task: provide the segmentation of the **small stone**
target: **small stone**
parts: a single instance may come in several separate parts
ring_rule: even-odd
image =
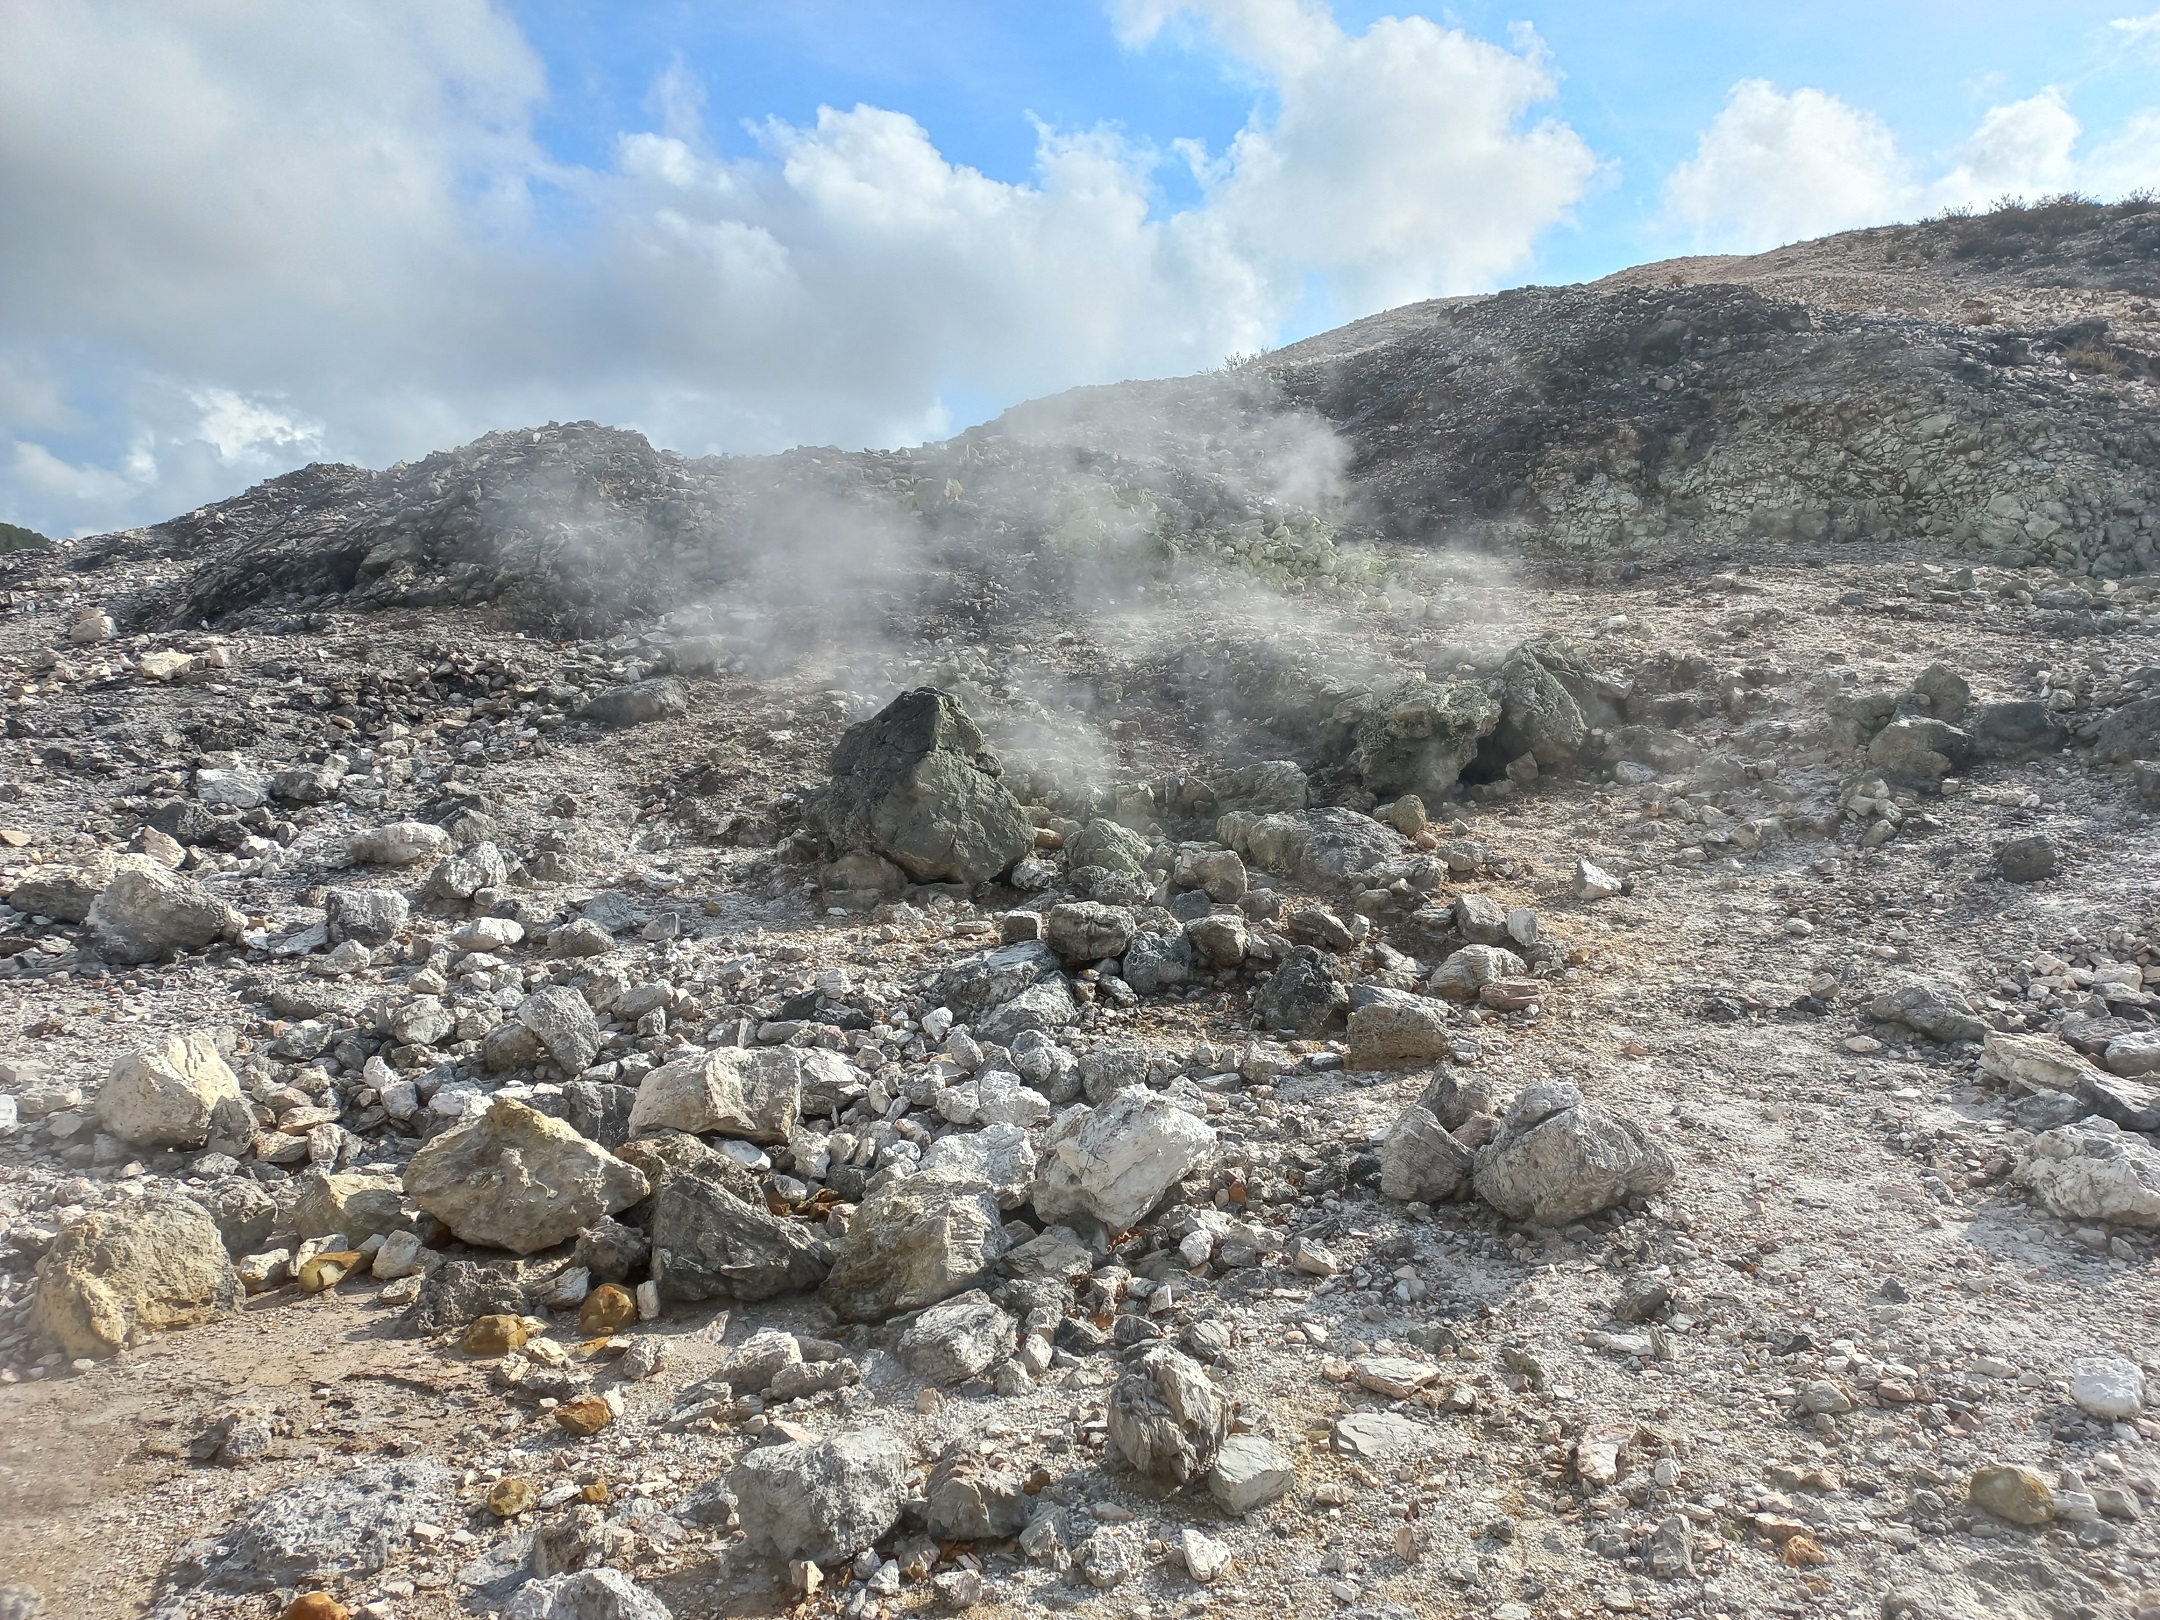
[[[1228,1571],[1232,1561],[1229,1545],[1188,1526],[1181,1534],[1178,1543],[1179,1557],[1191,1579],[1201,1586],[1212,1585]]]
[[[1570,891],[1576,900],[1588,902],[1610,898],[1624,892],[1624,883],[1610,872],[1586,859],[1578,859]]]
[[[588,1395],[565,1402],[555,1409],[555,1418],[558,1425],[569,1432],[582,1437],[598,1433],[613,1421],[615,1414],[607,1399],[599,1395]]]
[[[614,1283],[606,1283],[588,1294],[580,1307],[579,1322],[581,1331],[591,1336],[602,1337],[616,1334],[637,1321],[636,1301],[630,1291]]]
[[[498,1357],[522,1349],[530,1337],[524,1318],[517,1315],[494,1313],[475,1318],[467,1327],[460,1341],[460,1347],[465,1353],[478,1356]]]
[[[522,1476],[506,1476],[490,1488],[485,1499],[486,1508],[499,1518],[510,1518],[531,1510],[539,1499],[539,1489],[532,1479]]]
[[[408,866],[445,857],[452,852],[452,840],[444,829],[433,824],[407,820],[388,824],[356,833],[347,841],[347,853],[357,863],[397,866]]]
[[[2017,1524],[2030,1526],[2048,1522],[2054,1517],[2055,1509],[2051,1490],[2042,1478],[2030,1470],[2013,1465],[1996,1464],[1983,1467],[1972,1475],[1968,1488],[1968,1495],[1973,1504],[1995,1516]]]
[[[2071,1395],[2074,1402],[2089,1415],[2110,1421],[2129,1422],[2143,1415],[2144,1381],[2142,1371],[2134,1361],[2118,1356],[2081,1358],[2075,1363],[2071,1379]]]
[[[1147,1477],[1178,1486],[1209,1472],[1229,1431],[1230,1409],[1198,1363],[1180,1352],[1163,1345],[1150,1350],[1115,1384],[1107,1410],[1110,1446],[1127,1465]]]
[[[2059,867],[2058,853],[2052,840],[2045,834],[2036,833],[2010,840],[1996,850],[1994,860],[1997,872],[2008,881],[2023,884],[2037,882],[2055,875]]]
[[[349,1620],[350,1609],[325,1592],[311,1592],[298,1597],[282,1611],[281,1620]]]

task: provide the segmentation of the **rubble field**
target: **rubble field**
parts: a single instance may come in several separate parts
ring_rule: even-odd
[[[1553,295],[1599,332],[1677,280],[1760,335],[1836,329],[1852,407],[1884,361],[1865,332],[1994,289],[1927,445],[2026,435],[2018,473],[1995,489],[1986,457],[1864,521],[1793,484],[1776,523],[1744,522],[1766,470],[1728,447],[1619,516],[1613,479],[1529,507],[1408,462],[1374,387],[1498,419],[1485,374],[1422,327],[1532,320],[1516,293],[1346,329],[1160,409],[1164,384],[1084,393],[924,452],[691,463],[589,423],[505,433],[388,473],[314,467],[163,527],[0,558],[0,1616],[611,1619],[783,1614],[1869,1617],[2160,1616],[2160,788],[2156,385],[2069,313],[2150,297],[2138,210],[2024,242],[1867,233],[1720,267],[1688,261]],[[1642,449],[1610,378],[1580,394],[1568,432]],[[1424,497],[1485,527],[1451,547],[1404,518]],[[1663,398],[1675,363],[1639,344],[1608,362]],[[1758,368],[1689,406],[1731,429]],[[2105,438],[2053,459],[2022,413]]]

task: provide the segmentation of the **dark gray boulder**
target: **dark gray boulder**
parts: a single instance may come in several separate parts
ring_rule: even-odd
[[[1356,729],[1354,762],[1365,787],[1384,797],[1416,792],[1431,803],[1448,796],[1484,741],[1501,721],[1501,702],[1483,683],[1459,682],[1436,686],[1419,678],[1376,696]]]
[[[651,1266],[664,1296],[675,1299],[702,1300],[724,1295],[744,1301],[761,1300],[785,1292],[812,1288],[823,1282],[832,1264],[832,1247],[806,1224],[773,1215],[761,1205],[753,1205],[710,1179],[688,1173],[669,1176],[654,1197],[651,1227]]]
[[[1312,946],[1294,946],[1263,989],[1255,1007],[1256,1026],[1268,1030],[1289,1030],[1310,1037],[1347,1017],[1350,1001],[1349,989],[1336,958]]]
[[[866,849],[890,859],[918,881],[948,881],[975,886],[1006,871],[1034,848],[1034,826],[999,779],[1000,767],[978,728],[951,695],[928,686],[902,694],[876,716],[847,730],[834,752],[831,783],[813,809],[813,817],[835,852]]]

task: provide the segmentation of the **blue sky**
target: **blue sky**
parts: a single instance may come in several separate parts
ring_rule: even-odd
[[[2075,187],[2107,195],[2160,182],[2160,15],[2148,0],[1949,4],[1470,3],[1408,11],[1351,0],[796,0],[772,4],[333,0],[298,10],[271,0],[0,0],[0,318],[0,516],[64,534],[157,519],[311,458],[383,463],[520,422],[593,415],[689,452],[908,442],[948,433],[1020,399],[1082,383],[1186,371],[1413,298],[1591,276],[1684,251],[1739,251],[1991,198]]]

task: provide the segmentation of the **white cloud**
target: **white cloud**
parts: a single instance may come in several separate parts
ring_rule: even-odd
[[[1788,93],[1759,78],[1738,83],[1689,158],[1675,169],[1664,185],[1665,222],[1689,234],[1698,250],[1749,252],[1849,228],[1913,218],[1948,208],[1982,208],[2006,197],[2036,198],[2072,190],[2111,199],[2160,180],[2160,108],[2137,113],[2108,141],[2081,150],[2084,130],[2058,89],[1990,109],[1941,174],[1924,179],[1881,117],[1820,90],[1804,88]]]
[[[2146,16],[2116,19],[2108,25],[2121,34],[2123,44],[2128,47],[2160,50],[2160,10]]]
[[[64,528],[155,519],[230,490],[238,477],[321,453],[379,464],[510,423],[581,415],[622,422],[686,450],[901,441],[949,429],[952,399],[1008,401],[1080,382],[1189,370],[1273,340],[1316,282],[1345,317],[1411,297],[1487,286],[1514,270],[1595,179],[1596,158],[1566,126],[1533,118],[1555,83],[1533,35],[1505,48],[1420,19],[1387,19],[1356,35],[1310,0],[1220,0],[1119,11],[1122,38],[1143,48],[1177,15],[1184,44],[1213,43],[1268,103],[1219,155],[1191,149],[1203,196],[1183,212],[1159,213],[1153,153],[1105,131],[1041,130],[1034,176],[1012,184],[949,161],[915,118],[866,105],[760,126],[757,157],[720,157],[704,139],[701,88],[678,64],[653,89],[652,130],[624,132],[607,167],[558,164],[533,134],[547,92],[542,64],[505,12],[482,0],[331,0],[299,11],[267,0],[2,0],[9,39],[0,74],[0,381],[0,435],[16,445],[0,483],[0,514]]]
[[[1737,83],[1720,113],[1700,138],[1695,154],[1672,172],[1665,191],[1667,213],[1708,241],[1729,250],[1751,251],[1893,217],[1910,202],[1912,189],[1894,133],[1879,117],[1820,90],[1805,88],[1786,94],[1764,79]]]

